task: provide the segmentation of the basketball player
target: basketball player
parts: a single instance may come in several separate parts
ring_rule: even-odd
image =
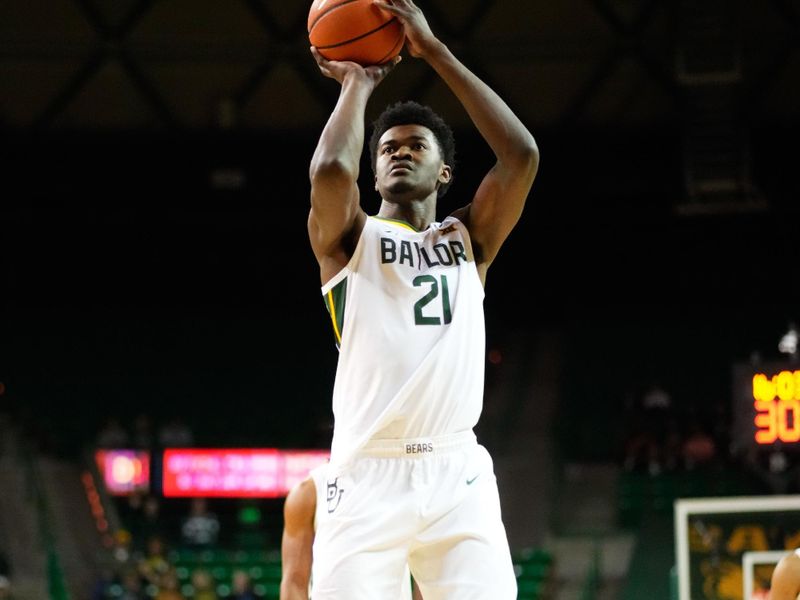
[[[785,556],[779,561],[774,570],[772,576],[769,600],[798,600],[800,597],[800,547]]]
[[[313,47],[311,51],[322,74],[340,83],[340,97],[321,134],[310,164],[311,206],[307,224],[311,246],[320,267],[321,287],[339,350],[333,393],[334,428],[325,507],[321,513],[314,542],[313,600],[390,600],[408,565],[426,600],[516,600],[516,583],[491,456],[473,434],[483,403],[485,354],[484,287],[488,269],[520,217],[538,168],[538,150],[532,135],[502,99],[453,55],[432,31],[423,13],[412,0],[374,1],[376,5],[394,14],[404,27],[407,53],[427,63],[458,99],[496,158],[474,193],[461,198],[462,206],[438,222],[437,201],[452,182],[455,164],[453,134],[443,120],[429,108],[414,102],[393,103],[374,123],[369,148],[380,206],[372,216],[361,205],[358,170],[365,137],[365,109],[374,90],[400,61],[364,68],[352,62],[325,60]]]
[[[326,463],[313,468],[308,477],[296,485],[287,495],[284,506],[284,525],[281,548],[282,556],[282,577],[280,591],[280,600],[308,600],[310,596],[312,553],[315,525],[320,508],[325,506],[325,494],[326,486],[325,473]],[[402,600],[412,600],[412,584],[413,586],[413,600],[422,600],[417,587],[410,579],[410,575],[404,579],[395,598]]]

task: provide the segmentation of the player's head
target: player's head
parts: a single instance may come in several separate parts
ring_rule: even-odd
[[[445,168],[445,176],[440,176],[438,170],[431,175],[437,183],[437,197],[443,197],[452,182],[455,165],[455,144],[453,132],[444,120],[429,107],[413,101],[401,101],[387,107],[372,124],[372,132],[369,142],[369,149],[373,173],[376,179],[376,187],[380,188],[381,183],[379,179],[381,172],[380,158],[383,151],[390,155],[393,142],[405,142],[407,136],[421,136],[420,142],[424,144],[427,138],[436,145],[436,156],[425,152],[420,159],[424,161],[426,157],[440,162]],[[395,139],[393,133],[399,133],[401,138]],[[402,187],[402,182],[397,181],[396,185]]]

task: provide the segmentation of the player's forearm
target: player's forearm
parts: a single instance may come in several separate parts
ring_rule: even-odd
[[[344,80],[337,104],[322,132],[311,162],[311,177],[332,168],[347,172],[353,179],[357,179],[364,139],[364,116],[367,102],[374,87],[369,82],[354,76]]]
[[[307,584],[303,586],[300,582],[288,580],[290,581],[285,580],[281,582],[280,593],[280,600],[309,600],[309,589]]]
[[[479,131],[499,160],[535,160],[538,155],[538,150],[533,136],[501,97],[484,82],[467,68],[449,49],[446,45],[438,40],[426,50],[423,57],[445,82],[459,100]]]

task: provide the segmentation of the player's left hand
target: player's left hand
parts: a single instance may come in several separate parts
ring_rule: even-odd
[[[420,8],[416,6],[412,0],[373,0],[374,4],[382,9],[394,14],[403,25],[406,37],[406,47],[411,56],[423,58],[427,50],[433,47],[437,40],[426,18]]]

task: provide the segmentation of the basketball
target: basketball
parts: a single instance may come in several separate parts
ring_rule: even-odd
[[[399,54],[404,44],[405,39],[403,27],[394,15],[375,6],[371,0],[314,0],[309,11],[307,27],[310,41],[325,59],[339,61],[352,61],[364,66],[381,64],[389,61]]]

